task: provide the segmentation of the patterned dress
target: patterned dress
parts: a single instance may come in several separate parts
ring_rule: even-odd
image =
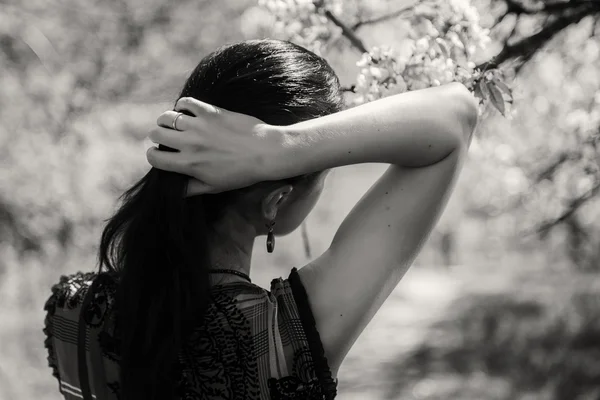
[[[239,282],[218,285],[211,288],[213,296],[202,325],[197,327],[180,352],[176,366],[178,398],[184,400],[224,400],[335,399],[338,380],[333,380],[303,285],[295,267],[287,279],[277,278],[272,281],[269,291],[251,283]],[[49,364],[59,384],[59,390],[66,400],[81,399],[83,386],[79,379],[82,370],[78,362],[79,315],[83,308],[81,333],[85,332],[85,353],[88,379],[82,379],[95,400],[119,400],[119,335],[113,311],[117,280],[108,273],[77,273],[61,277],[59,283],[53,286],[51,295],[45,305],[46,314],[44,331]],[[94,280],[98,280],[84,307],[84,298]]]

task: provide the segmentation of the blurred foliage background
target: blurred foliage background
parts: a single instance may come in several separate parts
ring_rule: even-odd
[[[597,196],[600,189],[600,79],[599,2],[587,0],[474,0],[485,27],[491,28],[494,41],[478,60],[501,66],[509,76],[515,99],[511,120],[490,109],[484,113],[459,183],[442,219],[411,270],[352,349],[340,371],[339,399],[507,399],[600,400],[600,203]],[[0,373],[0,399],[59,399],[58,386],[47,365],[42,333],[43,303],[61,274],[93,270],[102,223],[116,207],[117,196],[147,171],[145,136],[161,112],[171,108],[185,77],[203,56],[223,43],[275,35],[272,15],[252,0],[190,1],[126,0],[77,2],[72,0],[1,0],[0,5]],[[328,179],[327,189],[307,222],[308,255],[299,231],[281,239],[273,256],[265,252],[263,239],[256,241],[252,279],[265,288],[272,277],[287,276],[289,270],[325,250],[345,215],[386,167],[368,164],[335,169]],[[403,32],[394,12],[414,1],[350,1],[342,19],[368,45],[392,44]],[[354,85],[360,53],[346,35],[339,36],[323,54],[335,68],[345,86]]]

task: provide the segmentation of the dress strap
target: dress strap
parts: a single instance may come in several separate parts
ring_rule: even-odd
[[[330,400],[334,399],[337,394],[337,380],[332,379],[332,373],[327,360],[319,333],[316,326],[316,322],[309,302],[307,293],[298,273],[298,269],[294,267],[291,271],[288,279],[298,310],[303,328],[308,342],[315,368],[316,374],[320,382],[324,392],[325,399]]]
[[[78,365],[79,383],[82,394],[84,400],[101,400],[99,399],[94,399],[92,396],[89,379],[87,361],[86,340],[87,332],[85,319],[85,314],[94,296],[96,289],[105,277],[102,273],[95,277],[84,298],[80,311],[78,325],[78,338],[77,349]],[[90,347],[95,344],[90,341]]]

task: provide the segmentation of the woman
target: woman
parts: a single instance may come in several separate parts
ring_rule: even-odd
[[[173,111],[162,113],[149,137],[160,146],[148,150],[147,158],[154,167],[123,196],[123,204],[104,228],[99,248],[99,273],[79,273],[62,277],[46,304],[46,344],[51,365],[65,399],[332,399],[336,396],[337,372],[347,352],[405,273],[434,226],[448,198],[468,147],[478,117],[474,99],[463,86],[456,84],[401,94],[342,111],[343,98],[338,79],[325,60],[292,43],[273,40],[253,40],[223,47],[204,58],[188,78]],[[343,221],[327,251],[304,267],[291,269],[288,279],[273,279],[268,291],[251,283],[249,276],[254,238],[266,234],[268,252],[274,251],[274,238],[295,231],[315,205],[331,167],[368,162],[392,164]]]

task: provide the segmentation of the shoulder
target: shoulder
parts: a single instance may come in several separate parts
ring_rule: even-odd
[[[61,307],[75,308],[82,300],[86,290],[87,290],[97,275],[95,272],[85,272],[78,271],[78,272],[66,275],[61,275],[58,282],[51,286],[51,292],[44,306],[45,311],[54,312],[56,307]]]
[[[72,342],[75,321],[75,316],[68,318],[70,314],[76,315],[76,309],[80,304],[86,290],[97,274],[92,272],[84,273],[80,271],[75,273],[61,276],[58,281],[51,286],[49,296],[44,304],[45,315],[43,328],[43,332],[45,336],[44,345],[48,352],[47,357],[48,364],[52,371],[52,375],[61,381],[56,348],[63,342]]]
[[[57,314],[64,316],[68,315],[72,317],[78,315],[78,311],[83,303],[85,296],[95,281],[94,296],[94,304],[98,303],[104,306],[113,306],[116,291],[115,278],[114,274],[105,272],[99,274],[95,272],[83,272],[79,271],[74,273],[60,276],[59,281],[51,286],[50,293],[44,305],[47,317],[51,318]]]

